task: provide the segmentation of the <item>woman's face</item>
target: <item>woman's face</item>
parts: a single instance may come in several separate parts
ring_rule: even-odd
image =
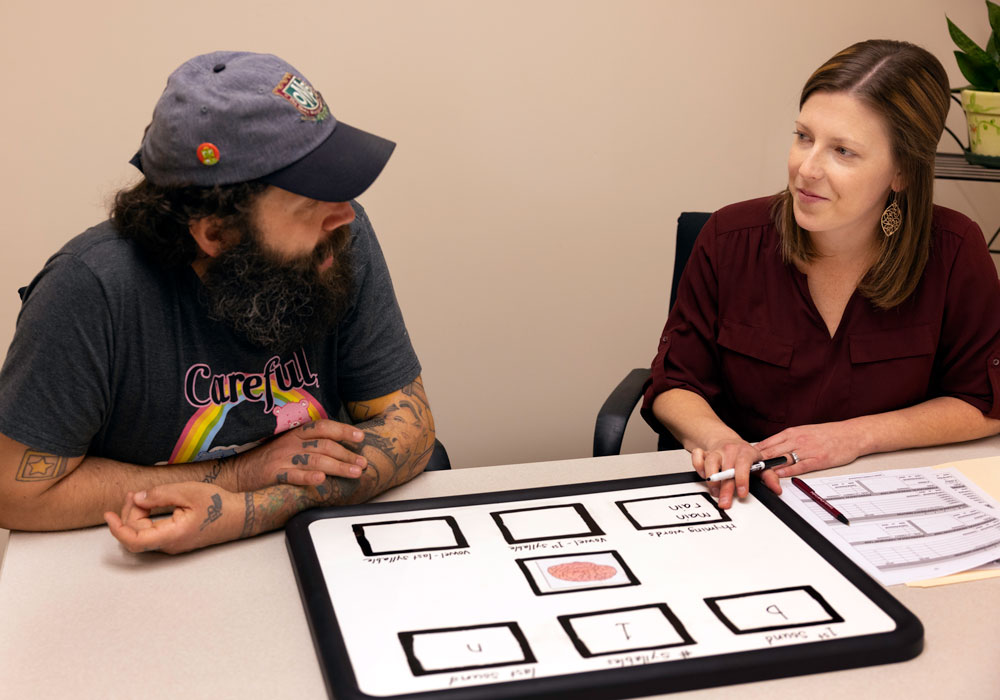
[[[888,132],[882,118],[853,96],[843,92],[819,92],[810,96],[803,106],[795,123],[795,134],[788,161],[789,183],[795,218],[800,227],[812,233],[874,234],[890,189],[900,191],[902,179],[892,157]]]

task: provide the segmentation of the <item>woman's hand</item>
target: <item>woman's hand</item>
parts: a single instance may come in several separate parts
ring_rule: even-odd
[[[728,439],[713,445],[710,449],[694,448],[691,453],[693,467],[702,478],[706,479],[714,474],[727,469],[735,469],[735,478],[717,482],[708,482],[708,487],[711,494],[717,501],[720,508],[727,509],[731,507],[734,493],[741,499],[746,497],[749,491],[749,470],[752,463],[763,458],[758,449],[746,442],[738,439]],[[768,470],[764,470],[761,474],[762,481],[773,491],[780,494],[781,490],[777,477]]]
[[[785,455],[791,455],[793,464],[772,469],[778,477],[790,477],[809,472],[848,464],[863,454],[862,449],[863,440],[847,421],[799,426],[788,428],[760,442],[755,445],[765,459]]]

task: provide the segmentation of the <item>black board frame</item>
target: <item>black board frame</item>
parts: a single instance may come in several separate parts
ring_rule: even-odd
[[[898,662],[914,658],[922,652],[924,629],[918,618],[775,495],[758,479],[751,479],[750,492],[872,602],[893,620],[897,628],[888,632],[756,650],[658,662],[638,666],[389,696],[394,700],[499,700],[503,698],[572,698],[603,700],[644,696]],[[286,526],[286,542],[328,692],[337,700],[375,700],[359,689],[309,531],[309,524],[321,519],[451,508],[644,488],[685,483],[704,483],[694,472],[513,490],[313,509],[296,515]]]

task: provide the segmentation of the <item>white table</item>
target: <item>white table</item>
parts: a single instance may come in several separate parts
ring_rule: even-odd
[[[0,573],[0,698],[216,698],[326,698],[326,691],[281,531],[176,557],[157,554],[132,555],[122,550],[103,526],[84,530],[55,533],[12,533]],[[922,621],[925,628],[925,649],[916,659],[902,663],[670,694],[668,698],[756,699],[797,698],[849,700],[853,699],[1000,698],[1000,578],[928,589],[894,586],[889,590]],[[648,475],[689,469],[687,453],[669,452],[427,473],[381,498],[385,500],[410,499]],[[916,467],[1000,454],[1000,436],[961,445],[867,457],[823,475],[891,468]],[[358,605],[377,605],[360,591]]]

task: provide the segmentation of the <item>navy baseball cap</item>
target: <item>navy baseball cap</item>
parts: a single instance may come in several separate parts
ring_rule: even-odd
[[[258,179],[297,194],[322,201],[348,201],[362,194],[381,173],[396,144],[335,119],[321,94],[293,67],[275,55],[243,52],[216,52],[191,58],[172,73],[159,100],[138,152],[131,161],[152,184],[162,186],[206,186],[230,184]]]

